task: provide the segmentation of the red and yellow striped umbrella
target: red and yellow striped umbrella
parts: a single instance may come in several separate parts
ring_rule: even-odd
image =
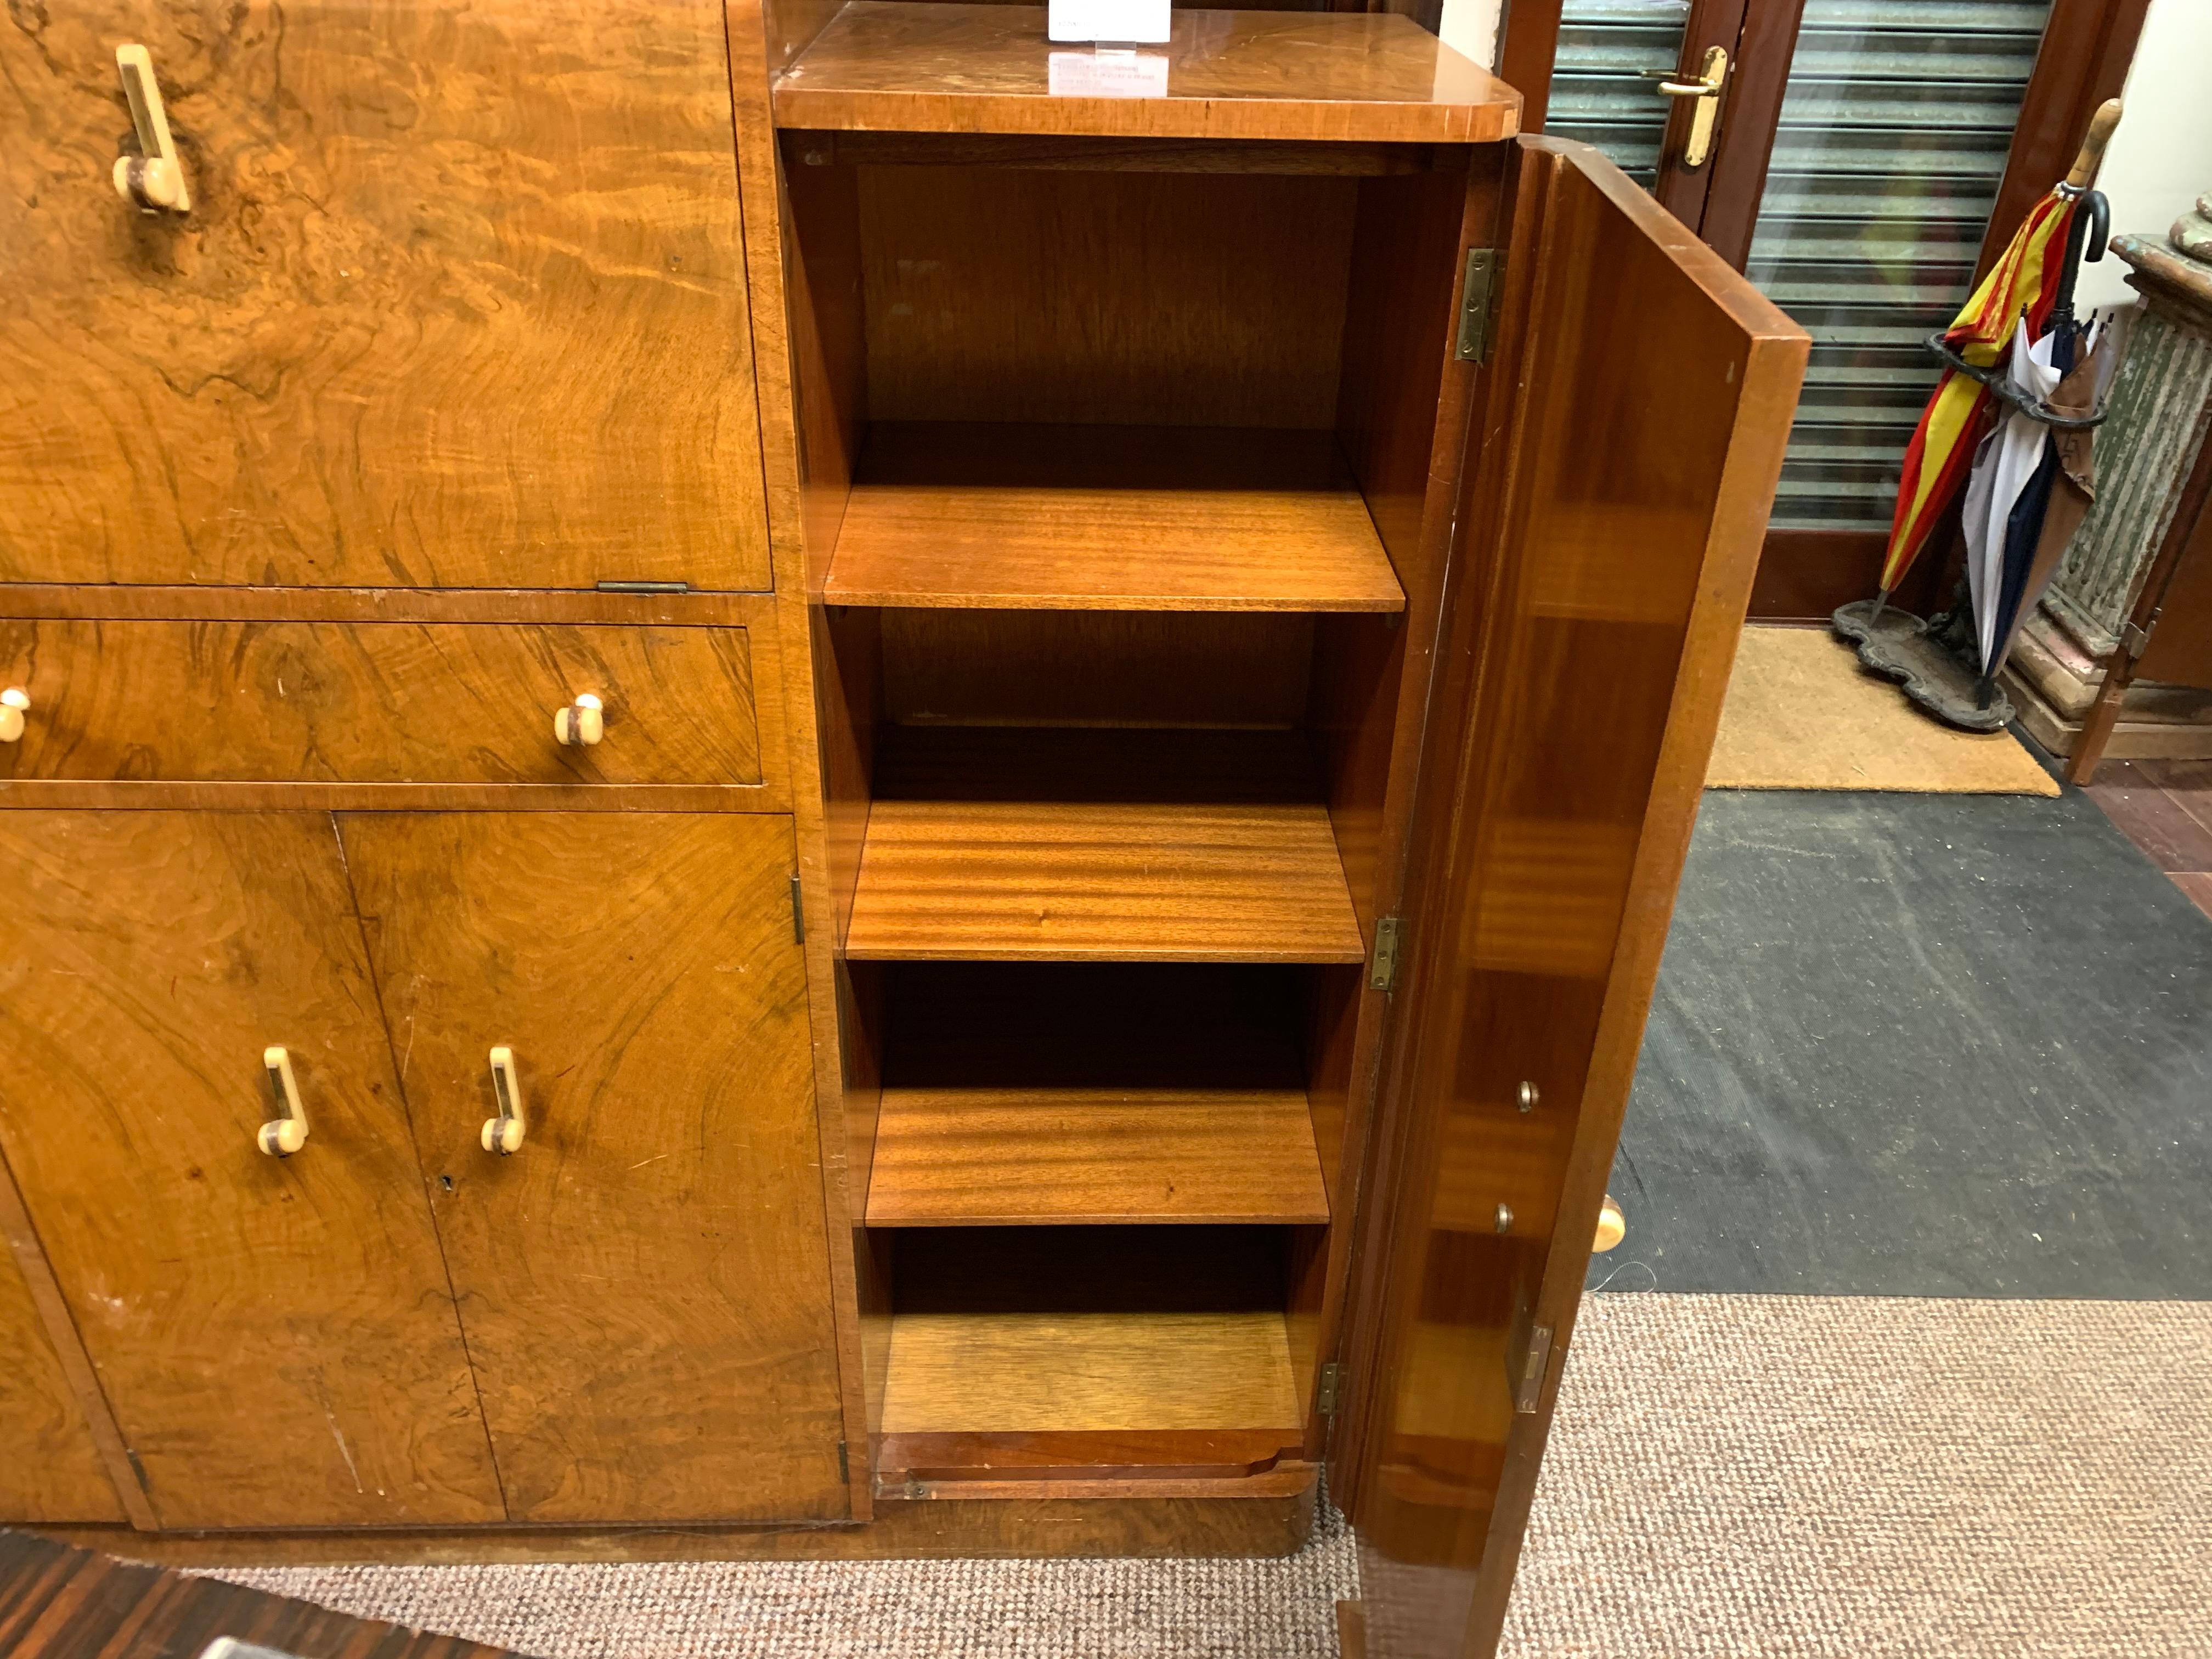
[[[1978,381],[1947,367],[1927,404],[1907,451],[1880,584],[1884,597],[1893,590],[1919,555],[1932,529],[1966,479],[1990,394]],[[1993,368],[2002,358],[2023,314],[2038,338],[2058,295],[2067,233],[2076,203],[2055,190],[2035,205],[2008,246],[1946,331],[1945,339],[1965,360],[1978,368]]]

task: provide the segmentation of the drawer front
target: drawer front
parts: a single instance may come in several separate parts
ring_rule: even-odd
[[[374,623],[21,620],[0,622],[0,687],[22,690],[28,702],[19,740],[0,745],[0,779],[207,782],[757,785],[763,781],[748,629],[736,627]],[[583,693],[602,700],[604,735],[597,744],[563,745],[555,736],[555,714]]]

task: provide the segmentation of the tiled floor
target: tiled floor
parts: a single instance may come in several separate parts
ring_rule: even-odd
[[[2137,761],[2106,763],[2086,791],[2119,829],[2209,915],[2212,915],[2212,762]]]

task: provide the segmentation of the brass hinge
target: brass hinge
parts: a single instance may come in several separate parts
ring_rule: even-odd
[[[1553,1337],[1553,1328],[1531,1324],[1526,1330],[1525,1342],[1508,1345],[1509,1379],[1516,1413],[1533,1413],[1538,1410]]]
[[[1401,933],[1401,919],[1395,915],[1377,918],[1375,926],[1373,951],[1368,985],[1370,988],[1388,993],[1394,989],[1397,972]]]
[[[683,594],[690,592],[687,581],[608,580],[596,582],[596,591],[602,592],[635,595],[665,595]]]
[[[1328,1362],[1321,1366],[1317,1379],[1316,1409],[1322,1417],[1333,1417],[1338,1407],[1345,1376],[1345,1366],[1340,1362]]]
[[[2147,648],[2150,638],[2148,630],[2130,621],[2124,623],[2120,630],[2120,641],[2123,652],[2131,662],[2142,655]]]
[[[795,872],[790,878],[790,897],[795,942],[804,944],[805,937],[800,877]]]
[[[1492,292],[1498,258],[1495,249],[1474,248],[1466,252],[1461,309],[1455,356],[1458,360],[1480,363],[1486,361],[1489,342]]]

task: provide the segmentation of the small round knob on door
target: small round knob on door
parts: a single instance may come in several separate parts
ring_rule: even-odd
[[[31,706],[27,694],[21,688],[10,687],[0,690],[0,742],[14,743],[21,739],[26,728],[26,713]]]
[[[572,704],[557,711],[554,718],[554,729],[557,740],[563,745],[593,745],[600,742],[604,735],[604,715],[602,700],[592,693],[579,694]]]
[[[1594,1240],[1593,1254],[1609,1252],[1622,1242],[1626,1234],[1625,1214],[1618,1202],[1608,1194],[1603,1200]]]

